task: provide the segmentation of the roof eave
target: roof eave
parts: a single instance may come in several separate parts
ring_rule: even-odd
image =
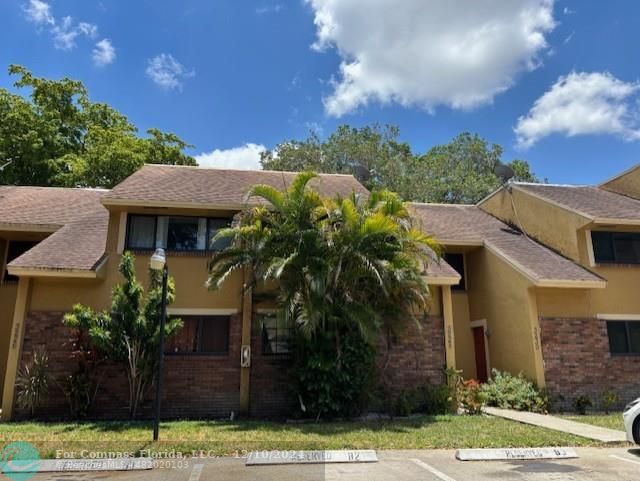
[[[640,226],[640,219],[611,218],[595,218],[591,221],[595,224],[606,225],[621,225]]]
[[[111,206],[124,207],[128,206],[135,207],[160,208],[194,209],[217,210],[242,210],[249,206],[260,205],[247,202],[245,203],[231,203],[227,204],[217,203],[179,202],[172,201],[146,200],[137,200],[114,198],[100,200],[105,207]]]
[[[572,288],[595,289],[607,288],[607,280],[593,280],[589,281],[585,280],[572,280],[550,279],[537,280],[536,287],[551,288]]]
[[[459,276],[439,276],[427,275],[422,277],[427,284],[439,286],[440,285],[449,285],[447,286],[457,285],[460,283],[461,277]]]
[[[12,266],[11,263],[7,265],[7,272],[11,275],[21,277],[73,278],[92,279],[100,279],[105,276],[106,268],[106,263],[108,256],[103,256],[92,269],[63,268],[28,266]]]

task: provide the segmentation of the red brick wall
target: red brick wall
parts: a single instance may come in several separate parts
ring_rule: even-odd
[[[168,418],[189,417],[193,418],[228,417],[233,410],[237,414],[239,409],[241,325],[241,315],[231,316],[229,354],[225,356],[171,355],[165,357],[164,383],[162,408],[163,416]],[[440,317],[428,317],[423,320],[420,329],[412,322],[392,344],[385,373],[386,378],[391,380],[391,392],[396,394],[401,390],[427,382],[442,383],[441,370],[445,363],[443,323]],[[258,417],[284,417],[296,406],[289,386],[288,367],[290,361],[287,356],[263,355],[259,326],[254,325],[252,331],[252,364],[250,378],[250,415]],[[49,357],[50,375],[59,382],[76,369],[77,364],[70,356],[71,332],[62,325],[62,312],[31,312],[27,315],[21,366],[30,360],[34,349],[44,347]],[[101,367],[102,383],[95,400],[93,418],[123,419],[128,417],[128,385],[125,371],[120,365],[106,364]],[[36,414],[41,417],[62,418],[70,416],[68,405],[61,389],[56,382],[52,382],[48,401]],[[152,413],[153,390],[148,393],[140,412],[140,417],[150,417]],[[382,342],[377,362],[380,373],[387,360],[387,350]],[[24,417],[28,414],[16,408],[16,417]]]
[[[581,395],[588,396],[597,409],[603,392],[609,390],[617,393],[620,398],[619,407],[638,396],[640,392],[640,356],[611,356],[605,320],[597,319],[565,318],[540,318],[540,324],[546,384],[552,395],[565,397],[557,403],[566,409],[570,409],[574,399]]]
[[[261,417],[285,417],[290,414],[295,407],[294,397],[291,389],[288,368],[292,359],[287,355],[279,354],[274,355],[262,354],[262,344],[261,327],[255,314],[252,326],[252,336],[251,340],[252,362],[250,377],[250,415]]]
[[[229,354],[225,356],[169,355],[165,356],[162,413],[164,417],[228,417],[233,410],[237,415],[239,410],[241,317],[236,315],[231,317],[230,328]],[[22,366],[30,360],[34,349],[44,347],[49,357],[50,372],[53,379],[61,380],[76,369],[77,364],[70,357],[70,331],[62,325],[63,312],[30,312],[25,323],[26,328],[22,354]],[[91,416],[97,418],[126,418],[128,414],[128,385],[125,370],[119,365],[107,364],[101,368],[102,382],[95,401],[95,409]],[[69,409],[61,389],[54,381],[51,386],[48,403],[40,410],[40,414],[49,418],[69,416]],[[149,390],[142,406],[141,417],[151,417],[154,391]],[[27,414],[17,409],[16,416],[23,417]]]
[[[378,353],[377,366],[380,379],[387,387],[391,395],[398,395],[400,391],[427,383],[440,384],[444,381],[442,371],[446,363],[443,318],[435,316],[427,316],[420,323],[420,328],[415,322],[410,321],[403,332],[392,340],[390,349],[387,354],[386,340],[382,339],[378,346]]]

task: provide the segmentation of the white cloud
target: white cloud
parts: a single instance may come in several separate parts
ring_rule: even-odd
[[[110,40],[105,38],[96,43],[94,48],[92,52],[92,57],[95,65],[100,66],[105,66],[111,64],[115,60],[116,56],[116,52]]]
[[[317,39],[313,47],[318,50],[334,47],[342,59],[338,81],[334,80],[334,91],[325,100],[325,109],[330,115],[341,116],[373,101],[421,107],[430,110],[439,105],[468,109],[491,101],[495,95],[509,88],[520,71],[535,69],[539,65],[538,54],[547,47],[544,34],[554,29],[553,0],[477,0],[466,2],[452,2],[448,0],[404,0],[400,2],[389,0],[305,0],[314,11]]]
[[[269,5],[264,5],[255,9],[255,13],[259,15],[262,15],[272,13],[278,13],[284,9],[283,5],[279,3],[275,3],[277,4]]]
[[[54,38],[54,46],[59,49],[64,50],[72,50],[76,45],[76,38],[81,35],[91,38],[95,38],[98,34],[98,30],[96,25],[85,22],[75,23],[72,17],[68,16],[65,16],[60,23],[54,26],[51,30],[51,32]]]
[[[162,53],[148,60],[147,64],[146,73],[148,77],[161,87],[167,89],[175,89],[182,90],[183,80],[194,76],[196,72],[188,70],[170,54]]]
[[[37,25],[55,25],[55,20],[51,12],[51,6],[46,2],[39,0],[30,0],[28,4],[24,6],[23,10],[24,10],[26,18],[33,23]]]
[[[537,100],[526,116],[519,117],[515,130],[519,147],[528,148],[544,137],[556,133],[570,136],[593,134],[605,134],[616,135],[626,140],[640,140],[640,120],[636,95],[640,88],[640,84],[636,82],[624,82],[605,72],[581,73],[573,72],[566,76],[561,76],[552,87]]]
[[[224,150],[216,149],[210,152],[196,155],[195,158],[199,166],[204,167],[212,167],[249,170],[261,168],[260,161],[260,154],[266,150],[265,145],[250,143],[244,145]]]

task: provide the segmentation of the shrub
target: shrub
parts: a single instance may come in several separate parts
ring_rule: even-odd
[[[574,399],[573,404],[574,409],[577,413],[581,415],[585,415],[587,408],[592,406],[592,402],[590,398],[584,395],[580,395]]]
[[[308,339],[301,335],[297,336],[295,343],[295,361],[291,371],[295,393],[299,401],[302,415],[316,418],[349,417],[360,414],[368,403],[374,372],[375,351],[371,345],[365,341],[358,332],[344,332],[340,337],[340,352],[336,354],[336,340],[333,335],[326,333],[319,333],[312,339]]]
[[[601,405],[606,414],[608,414],[613,406],[618,403],[619,397],[616,393],[610,390],[607,390],[602,393],[601,398]]]
[[[85,329],[71,329],[71,335],[68,344],[71,348],[70,359],[76,362],[77,366],[75,371],[67,375],[57,383],[67,399],[71,415],[75,419],[83,419],[88,417],[94,404],[95,397],[100,386],[102,377],[99,367],[105,360],[103,355],[92,345],[89,334]]]
[[[17,392],[17,403],[20,408],[29,410],[30,415],[33,417],[35,410],[43,404],[48,397],[48,391],[50,378],[49,371],[49,359],[47,353],[43,350],[37,350],[33,352],[32,359],[20,369],[16,380]]]
[[[457,412],[457,402],[455,392],[453,388],[445,384],[441,385],[436,385],[426,384],[418,389],[420,395],[421,405],[421,412],[431,415],[435,415],[455,413]]]
[[[416,395],[416,391],[411,391],[403,390],[397,397],[395,403],[393,411],[393,416],[404,417],[416,413],[419,409],[418,401]]]
[[[488,383],[484,384],[481,388],[486,397],[487,405],[507,409],[513,409],[522,411],[543,412],[547,412],[549,407],[549,398],[545,391],[539,390],[533,382],[524,377],[522,373],[515,376],[509,373],[500,371],[493,369],[491,378]]]
[[[465,412],[472,415],[481,413],[482,407],[485,402],[486,397],[481,388],[480,383],[476,380],[465,380],[458,386],[457,393],[458,401]]]

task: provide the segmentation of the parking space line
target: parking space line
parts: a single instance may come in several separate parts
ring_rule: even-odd
[[[199,481],[200,478],[203,470],[204,465],[202,464],[195,464],[192,470],[191,474],[189,478],[189,481]]]
[[[419,459],[411,458],[410,460],[417,465],[430,472],[437,477],[443,481],[457,481],[444,473],[424,462]]]
[[[620,460],[625,461],[631,463],[640,465],[640,462],[638,461],[633,460],[625,458],[620,456],[614,455],[610,455],[610,457]]]

